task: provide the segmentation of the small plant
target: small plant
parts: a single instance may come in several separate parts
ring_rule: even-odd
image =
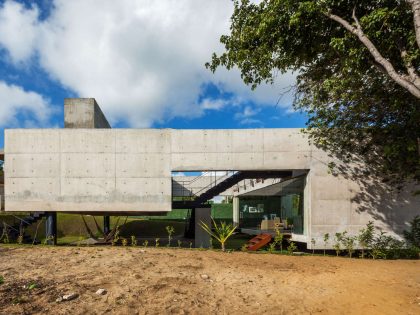
[[[283,251],[283,246],[282,248],[284,235],[281,233],[280,229],[277,228],[275,232],[276,232],[276,234],[274,240],[275,245],[279,245],[280,247],[280,251]]]
[[[0,285],[4,284],[4,277],[0,275]]]
[[[241,251],[246,252],[248,251],[248,247],[246,243],[241,246]]]
[[[8,244],[10,240],[9,239],[8,229],[6,224],[7,223],[3,222],[3,229],[2,234],[0,238],[0,240],[2,240],[4,244]]]
[[[276,245],[276,243],[275,242],[271,242],[269,245],[269,249],[268,249],[271,254],[275,251]]]
[[[29,290],[31,290],[37,288],[37,284],[34,282],[33,282],[29,284],[28,289]]]
[[[324,244],[324,257],[326,254],[326,250],[327,244],[329,240],[329,233],[325,233],[323,238]]]
[[[335,242],[333,246],[333,247],[336,252],[337,257],[338,257],[341,251],[341,248],[342,236],[343,238],[342,233],[337,233],[339,232],[335,233]]]
[[[122,237],[121,239],[122,243],[122,246],[126,247],[128,244],[128,240],[126,238]]]
[[[24,237],[24,230],[21,224],[19,231],[19,234],[17,239],[17,243],[20,245],[24,244],[23,243]]]
[[[46,245],[47,245],[51,242],[53,242],[55,237],[52,235],[48,235],[50,236],[47,236],[44,240],[43,244]]]
[[[170,247],[172,238],[173,233],[174,235],[175,230],[173,226],[166,226],[166,230],[168,235],[168,245],[166,246]]]
[[[157,238],[155,240],[155,247],[159,247],[159,240],[161,239]]]
[[[192,247],[193,243],[191,241],[189,244],[189,248],[192,249]]]
[[[81,245],[81,243],[83,240],[84,239],[83,236],[79,236],[78,238],[77,245],[79,248]]]
[[[180,240],[177,241],[178,244],[178,248],[181,248],[182,245],[182,241]]]
[[[229,224],[223,221],[218,225],[212,217],[212,219],[214,227],[214,233],[211,228],[211,227],[201,221],[200,225],[210,236],[214,238],[220,243],[222,251],[224,252],[225,250],[225,244],[226,242],[236,229],[236,226],[233,225],[229,223]]]
[[[289,246],[287,248],[288,254],[290,255],[294,254],[292,253],[295,252],[297,248],[296,244],[292,241],[289,240]]]
[[[344,246],[346,249],[350,258],[352,258],[352,256],[354,252],[354,248],[355,242],[357,238],[356,236],[352,236],[348,235],[348,236],[345,234],[342,239]]]
[[[312,251],[312,255],[314,255],[315,247],[316,242],[314,238],[311,239]]]
[[[361,258],[363,259],[365,256],[365,251],[370,248],[371,245],[374,237],[374,226],[372,221],[369,221],[365,228],[361,229],[359,234],[357,238],[360,246],[361,248]]]
[[[120,239],[119,235],[120,231],[119,230],[119,226],[116,226],[115,231],[113,238],[111,242],[112,247],[113,246],[118,243],[118,242]]]
[[[148,240],[145,240],[143,243],[143,247],[146,248],[147,248],[148,244]]]
[[[137,240],[135,236],[133,234],[131,237],[131,246],[137,246]]]

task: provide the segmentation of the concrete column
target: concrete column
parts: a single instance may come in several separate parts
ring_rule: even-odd
[[[233,196],[233,224],[237,226],[239,225],[240,214],[239,207],[239,197],[235,196],[234,198]]]
[[[47,212],[46,219],[46,238],[48,238],[47,243],[49,245],[56,245],[57,243],[57,213],[55,212]]]
[[[105,235],[108,235],[110,231],[110,216],[104,216],[103,219],[103,230]]]
[[[196,208],[195,211],[195,247],[197,248],[201,247],[205,248],[209,248],[210,246],[210,236],[200,225],[202,221],[204,223],[211,227],[211,207],[206,207],[204,208]]]

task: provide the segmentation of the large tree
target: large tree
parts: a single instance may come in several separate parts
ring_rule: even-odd
[[[371,1],[333,0],[265,0],[258,4],[252,3],[248,0],[234,1],[234,12],[231,19],[230,35],[220,37],[227,50],[220,55],[214,54],[211,62],[206,65],[214,72],[220,66],[240,68],[243,81],[254,88],[263,82],[273,82],[278,73],[292,70],[297,72],[294,107],[309,114],[306,131],[314,143],[346,161],[361,159],[375,171],[386,179],[398,180],[410,178],[420,179],[420,9],[420,0],[375,0]]]

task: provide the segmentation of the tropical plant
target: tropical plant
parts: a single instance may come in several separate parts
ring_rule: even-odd
[[[148,244],[148,240],[145,240],[143,243],[143,247],[147,248]]]
[[[326,254],[326,250],[327,244],[329,240],[329,233],[325,233],[323,238],[324,242],[324,257]]]
[[[212,220],[214,228],[214,233],[211,227],[205,223],[201,221],[200,225],[208,234],[219,242],[221,246],[222,251],[225,251],[225,243],[234,232],[236,228],[236,226],[232,224],[223,221],[219,223],[221,224],[217,224],[215,220],[212,217]]]
[[[361,258],[365,258],[365,250],[370,248],[372,242],[374,237],[374,226],[372,221],[369,221],[365,228],[364,228],[360,230],[360,234],[358,236],[358,241],[361,248]]]
[[[161,239],[157,238],[155,240],[155,247],[159,247],[159,240]]]
[[[166,246],[170,247],[172,238],[173,233],[174,235],[175,230],[173,226],[166,226],[166,230],[168,235],[168,245]]]

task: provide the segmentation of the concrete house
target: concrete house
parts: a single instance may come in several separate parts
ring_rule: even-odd
[[[311,248],[311,238],[315,239],[317,248],[323,247],[322,239],[325,232],[332,234],[346,230],[355,234],[369,221],[374,221],[376,226],[395,236],[400,235],[412,218],[420,213],[420,198],[413,195],[414,186],[407,186],[402,192],[396,192],[374,178],[367,176],[358,181],[347,175],[354,170],[366,167],[362,165],[343,165],[347,174],[331,174],[328,167],[329,162],[341,163],[312,145],[299,129],[251,129],[193,130],[158,129],[111,129],[109,123],[94,99],[65,99],[65,129],[5,129],[4,168],[4,194],[3,211],[47,212],[48,220],[54,225],[54,214],[58,212],[79,213],[93,213],[106,216],[116,214],[136,215],[165,213],[177,208],[195,209],[195,220],[209,220],[209,213],[206,201],[229,190],[234,199],[234,221],[238,223],[242,220],[251,226],[262,214],[277,213],[293,218],[294,226],[292,240],[305,243]],[[229,171],[226,175],[220,176],[204,189],[194,190],[193,183],[188,186],[172,173],[181,172]],[[195,194],[196,198],[185,200],[173,199],[177,196],[184,196],[186,191]],[[237,186],[241,183],[252,183],[252,189],[244,190]]]

